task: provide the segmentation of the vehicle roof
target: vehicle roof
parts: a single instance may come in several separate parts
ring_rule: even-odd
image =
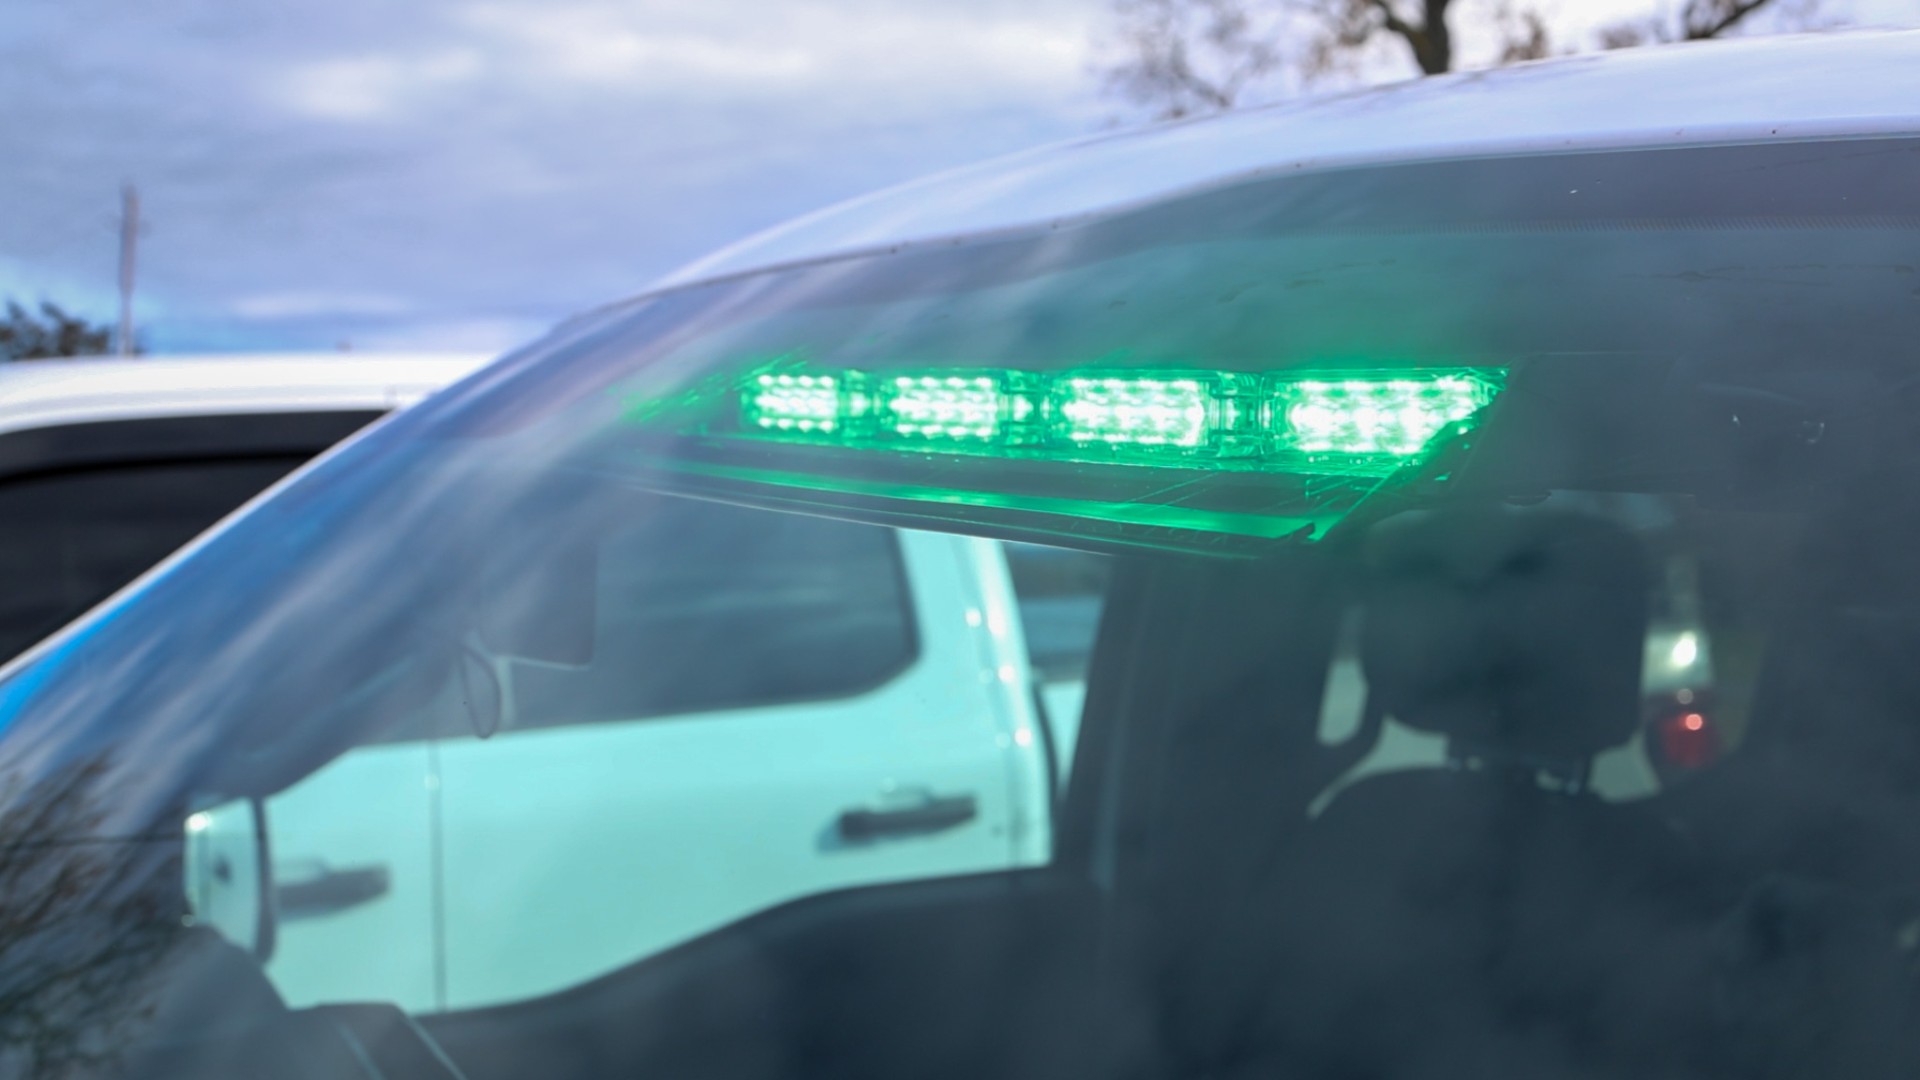
[[[412,403],[483,365],[489,357],[477,354],[404,354],[322,353],[53,359],[0,363],[0,433],[72,423],[216,414],[389,410]]]
[[[1920,96],[1900,91],[1920,68],[1920,31],[1862,31],[1694,43],[1600,53],[1409,81],[1371,90],[1157,126],[1031,150],[933,176],[830,207],[748,238],[673,273],[659,283],[663,288],[780,265],[925,241],[1064,222],[1177,194],[1259,177],[1370,164],[1570,151],[1920,133]]]

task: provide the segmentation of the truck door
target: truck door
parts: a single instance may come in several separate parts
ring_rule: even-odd
[[[991,644],[970,556],[984,542],[664,497],[597,546],[591,660],[573,666],[496,657],[507,708],[498,733],[441,743],[447,1007],[457,1009],[527,998],[573,985],[773,905],[839,887],[1000,869],[1012,865],[1022,809],[1013,793],[1023,759],[1040,753],[1023,689],[1024,664],[1005,664],[1007,617],[993,618],[1002,638]]]
[[[296,1006],[328,1001],[389,1000],[411,1011],[431,1010],[442,1002],[432,912],[435,889],[432,832],[436,798],[432,743],[423,739],[402,739],[353,749],[290,788],[266,800],[265,822],[270,843],[275,930],[266,973],[289,1003]]]
[[[432,822],[435,809],[431,743],[415,738],[355,748],[256,808],[248,800],[234,800],[193,813],[186,821],[185,887],[193,917],[264,960],[267,974],[283,998],[296,1007],[328,1001],[389,1000],[410,1011],[431,1011],[441,1002],[433,915],[434,889]],[[258,866],[262,828],[271,872],[263,877]]]

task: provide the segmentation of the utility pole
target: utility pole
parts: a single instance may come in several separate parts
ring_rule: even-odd
[[[133,314],[137,244],[140,228],[138,191],[132,183],[123,186],[120,228],[120,253],[119,276],[120,309],[117,352],[124,357],[135,353],[135,336]]]

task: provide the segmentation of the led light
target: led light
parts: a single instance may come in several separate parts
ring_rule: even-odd
[[[1442,430],[1467,419],[1493,399],[1498,387],[1485,380],[1460,373],[1431,377],[1291,379],[1279,383],[1273,406],[1274,433],[1281,446],[1310,454],[1330,454],[1363,457],[1407,457],[1421,452]]]
[[[1669,666],[1674,669],[1681,670],[1692,667],[1699,658],[1699,643],[1697,635],[1689,630],[1678,635],[1670,649],[1668,658]]]
[[[880,389],[881,427],[886,431],[904,437],[942,439],[990,440],[999,434],[1006,397],[994,377],[956,376],[899,376],[885,379]],[[1032,407],[1023,397],[1015,401]]]
[[[1077,444],[1097,443],[1137,446],[1197,447],[1205,442],[1209,429],[1210,392],[1206,384],[1196,379],[1069,377],[1056,381],[1052,398],[1054,430],[1058,437]]]
[[[834,376],[821,374],[760,374],[742,392],[743,415],[748,426],[768,431],[809,433],[834,431],[841,419],[840,380]]]
[[[1462,430],[1501,391],[1505,370],[1481,368],[1325,374],[1217,371],[1118,374],[985,368],[879,372],[790,368],[779,375],[765,370],[747,375],[739,387],[739,430],[744,433],[861,449],[997,455],[1020,459],[1119,463],[1301,474],[1387,476],[1414,459],[1445,433]]]

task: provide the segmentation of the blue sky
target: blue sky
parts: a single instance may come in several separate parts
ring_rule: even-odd
[[[53,299],[103,319],[112,314],[118,186],[137,182],[151,227],[142,240],[139,313],[147,342],[158,350],[401,348],[500,350],[534,335],[567,313],[624,295],[714,247],[806,210],[945,167],[1095,130],[1123,114],[1092,75],[1106,0],[278,0],[270,5],[211,0],[10,0],[0,42],[0,137],[12,151],[0,178],[0,296]],[[1828,0],[1829,11],[1872,22],[1920,22],[1920,0]],[[1563,24],[1574,27],[1659,6],[1664,0],[1557,0]]]

